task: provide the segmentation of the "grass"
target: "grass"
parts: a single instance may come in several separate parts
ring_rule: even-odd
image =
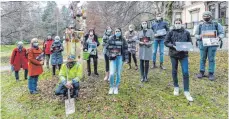
[[[183,94],[183,87],[181,78],[182,76],[181,71],[179,66],[178,76],[181,89],[180,96],[173,96],[173,86],[171,74],[171,65],[169,57],[165,56],[165,65],[168,69],[164,71],[157,69],[154,70],[150,69],[149,76],[150,81],[147,83],[140,83],[139,71],[131,70],[127,70],[128,66],[124,64],[119,94],[117,95],[108,95],[109,84],[103,81],[105,67],[104,66],[104,60],[99,60],[99,66],[98,70],[100,75],[99,78],[93,76],[91,77],[86,77],[84,81],[80,82],[80,94],[75,103],[76,107],[76,112],[67,118],[77,118],[116,119],[122,118],[137,119],[149,119],[156,118],[169,119],[173,118],[178,119],[227,119],[228,97],[227,87],[228,75],[228,57],[227,52],[218,51],[216,59],[216,81],[212,82],[205,78],[201,80],[195,78],[195,74],[198,73],[199,67],[199,53],[190,53],[189,61],[190,81],[190,91],[194,99],[194,102],[190,103],[186,100]],[[39,78],[38,88],[42,91],[37,95],[31,95],[28,93],[27,82],[23,80],[16,84],[13,74],[8,74],[8,72],[1,72],[1,79],[2,99],[1,101],[2,107],[1,111],[2,115],[2,119],[36,118],[40,119],[57,118],[66,118],[65,111],[64,102],[57,97],[53,95],[53,92],[57,83],[57,79],[51,77],[51,71],[46,70]],[[21,70],[20,77],[23,77],[23,73]]]

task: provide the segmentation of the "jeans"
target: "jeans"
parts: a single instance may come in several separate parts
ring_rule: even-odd
[[[63,83],[64,82],[60,82],[55,91],[55,95],[63,95],[67,96],[67,89]],[[73,95],[77,95],[78,97],[79,86],[79,82],[78,82],[74,80],[72,80],[73,90]]]
[[[132,55],[135,65],[136,67],[137,65],[137,63],[136,54],[132,54],[133,53],[128,52],[129,58],[129,63],[131,66],[131,55]]]
[[[109,72],[109,58],[105,53],[104,57],[105,61],[106,72]]]
[[[141,78],[146,79],[144,78],[148,78],[149,62],[149,60],[140,60],[140,68]]]
[[[19,71],[15,71],[15,76],[16,80],[19,80]],[[27,79],[28,71],[28,69],[25,69],[24,72],[24,78]]]
[[[204,47],[202,41],[199,41],[199,46],[198,44],[200,51],[200,72],[205,72],[205,66],[207,57],[208,58],[209,66],[209,70],[208,68],[209,73],[210,73],[214,74],[215,70],[215,59],[217,48],[217,46],[212,46]]]
[[[49,68],[49,66],[50,54],[46,54],[45,56],[46,62],[46,67]]]
[[[37,91],[37,83],[39,75],[35,75],[37,76],[30,76],[28,82],[28,86],[29,90],[31,93],[35,91]]]
[[[52,65],[52,74],[55,75],[56,70],[56,66],[58,65]],[[59,71],[61,68],[61,64],[58,64]]]
[[[188,67],[189,69],[188,64],[188,57],[181,59],[170,57],[171,58],[172,68],[172,76],[174,84],[174,87],[179,87],[178,82],[177,72],[178,70],[178,61],[180,62],[182,70],[183,78],[184,91],[189,91],[189,72]]]
[[[164,40],[163,39],[161,40],[154,40],[153,49],[153,62],[156,62],[156,58],[157,52],[158,47],[159,47],[160,57],[160,63],[163,63],[164,59]]]
[[[110,75],[109,73],[110,81],[110,87],[119,87],[118,86],[120,85],[121,75],[123,61],[122,60],[122,56],[118,56],[114,59],[116,60],[111,60],[110,63]],[[116,82],[115,86],[114,85],[114,76],[116,72]]]

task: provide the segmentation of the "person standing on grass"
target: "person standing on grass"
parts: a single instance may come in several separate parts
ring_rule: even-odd
[[[42,51],[39,47],[38,39],[37,38],[33,38],[31,41],[31,48],[29,49],[28,56],[28,68],[29,72],[28,72],[29,74],[28,87],[31,94],[35,94],[39,93],[37,91],[37,84],[39,75],[42,74],[43,70],[42,65],[44,64],[43,57]]]
[[[109,73],[110,81],[110,85],[109,94],[118,94],[118,89],[120,84],[122,68],[123,65],[122,65],[124,61],[128,62],[128,46],[126,42],[126,41],[122,35],[122,33],[121,28],[116,28],[115,30],[115,34],[109,38],[107,49],[109,53],[110,67],[110,75]],[[114,76],[116,73],[116,82],[114,85]]]
[[[109,59],[108,54],[109,56],[108,52],[109,53],[107,50],[108,42],[109,38],[112,34],[112,30],[111,27],[108,26],[105,31],[104,33],[103,40],[103,45],[102,43],[103,47],[103,53],[105,61],[105,65],[106,73],[104,79],[105,81],[109,80]]]
[[[100,44],[98,40],[98,38],[96,34],[95,33],[94,29],[90,29],[88,33],[84,36],[84,39],[83,50],[89,52],[90,54],[89,59],[87,61],[87,66],[88,76],[92,75],[91,74],[91,69],[90,64],[91,58],[93,58],[94,68],[94,74],[97,76],[99,76],[97,69],[98,63],[98,55],[97,48]]]
[[[49,64],[51,52],[50,49],[51,49],[51,45],[52,45],[54,41],[51,36],[52,35],[48,35],[47,39],[44,41],[43,48],[43,52],[45,53],[46,65],[46,66],[49,70]]]
[[[197,78],[201,79],[202,78],[205,76],[205,68],[206,60],[208,57],[209,65],[209,70],[208,68],[209,75],[208,77],[210,81],[214,81],[215,79],[215,74],[214,76],[215,70],[215,58],[217,50],[218,45],[214,46],[203,46],[202,35],[203,37],[203,32],[210,31],[211,31],[215,30],[216,32],[215,36],[221,41],[224,36],[224,33],[223,28],[220,23],[219,23],[212,21],[212,13],[209,11],[205,11],[202,16],[204,21],[203,23],[198,25],[196,30],[195,32],[195,36],[198,41],[198,45],[200,50],[200,70],[198,75],[197,73]]]
[[[129,62],[129,69],[131,69],[131,55],[132,55],[135,65],[135,70],[139,69],[138,68],[136,56],[136,51],[137,51],[136,47],[137,33],[134,29],[134,25],[130,24],[132,25],[129,25],[129,30],[125,32],[125,36],[124,36],[127,41],[128,47],[128,51],[129,59],[128,64]]]
[[[71,96],[72,98],[76,98],[78,97],[79,87],[79,82],[82,78],[83,76],[83,72],[82,65],[78,62],[74,61],[76,60],[75,55],[69,55],[67,61],[67,63],[62,66],[59,74],[60,80],[59,85],[57,87],[55,91],[55,95],[62,95],[67,96],[67,89],[71,89],[73,90],[73,94]]]
[[[168,23],[162,20],[164,19],[161,17],[161,13],[158,13],[156,17],[156,21],[152,26],[152,30],[153,30],[155,35],[153,36],[155,37],[153,49],[153,66],[151,67],[152,69],[157,68],[156,63],[157,50],[159,46],[160,58],[160,68],[164,70],[167,68],[163,67],[164,57],[164,39],[166,35],[166,34],[169,30],[168,25]]]
[[[17,48],[14,48],[14,49],[11,56],[10,61],[10,63],[13,70],[14,68],[16,81],[19,81],[19,71],[22,67],[24,70],[24,79],[27,80],[28,70],[28,62],[27,51],[23,46],[23,42],[21,41],[20,40],[17,44]]]
[[[51,53],[52,51],[51,57],[52,73],[54,77],[56,69],[57,65],[60,71],[61,65],[63,63],[63,59],[62,52],[64,49],[62,44],[60,40],[60,37],[58,36],[56,36],[54,41],[51,47]]]
[[[140,65],[141,81],[142,82],[147,82],[148,80],[149,61],[152,59],[152,49],[153,35],[153,31],[151,29],[147,29],[147,22],[145,21],[143,21],[141,25],[142,29],[143,30],[139,31],[137,41],[139,45],[139,53]]]
[[[180,62],[182,70],[183,78],[184,90],[184,94],[187,100],[189,101],[193,101],[193,99],[190,94],[189,89],[189,69],[188,56],[188,52],[186,51],[177,51],[176,49],[175,42],[192,42],[191,36],[189,32],[182,27],[182,20],[179,18],[174,21],[175,27],[174,29],[173,29],[166,35],[165,40],[165,46],[169,48],[169,55],[171,60],[172,66],[172,76],[174,84],[174,95],[177,96],[179,95],[179,89],[177,73],[178,69],[178,62]]]

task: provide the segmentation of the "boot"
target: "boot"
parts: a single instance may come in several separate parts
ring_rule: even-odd
[[[150,68],[153,69],[157,68],[156,63],[157,62],[153,62],[153,66]]]
[[[148,82],[148,77],[146,75],[144,81],[147,82]]]
[[[214,81],[215,79],[215,77],[213,73],[209,73],[209,77],[208,77],[210,81]]]
[[[105,76],[104,81],[107,81],[109,77],[109,72],[106,72]]]
[[[196,77],[200,79],[204,77],[204,72],[202,71],[200,71],[199,74],[196,75]]]
[[[141,80],[141,82],[144,82],[144,79],[146,78],[142,77]]]
[[[160,63],[160,68],[163,70],[167,70],[165,69],[167,68],[163,67],[163,63]]]

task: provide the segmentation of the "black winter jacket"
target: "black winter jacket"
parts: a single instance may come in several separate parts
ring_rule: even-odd
[[[189,32],[183,28],[179,29],[173,29],[166,35],[164,44],[165,44],[166,47],[169,47],[169,54],[171,57],[183,59],[182,58],[188,57],[188,52],[186,51],[176,51],[175,47],[174,49],[175,43],[176,42],[192,42],[192,40]]]

